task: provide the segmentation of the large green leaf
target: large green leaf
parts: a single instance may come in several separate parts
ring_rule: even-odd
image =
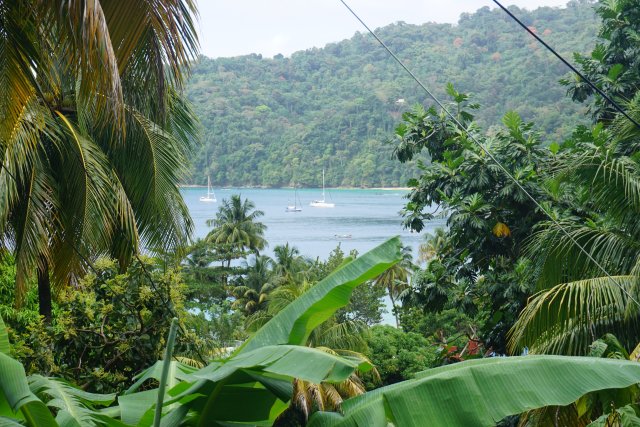
[[[615,413],[604,414],[600,417],[591,423],[590,423],[588,427],[608,427],[618,425],[626,427],[640,427],[640,417],[638,417],[633,405],[627,405],[623,407],[615,409]],[[618,423],[614,422],[617,418]]]
[[[130,394],[118,396],[118,402],[120,409],[122,422],[132,425],[137,425],[141,418],[153,407],[156,402],[157,396],[157,389],[154,389]]]
[[[349,359],[336,356],[323,351],[308,347],[287,345],[269,346],[256,349],[252,351],[240,354],[223,363],[214,363],[196,372],[193,376],[200,379],[206,379],[213,382],[220,382],[238,369],[250,369],[254,371],[261,371],[317,383],[324,381],[337,382],[345,380],[356,369],[367,371],[372,367],[366,363],[360,363]]]
[[[290,384],[293,378],[300,378],[307,381],[318,383],[325,381],[338,382],[345,380],[357,369],[365,371],[372,367],[366,362],[339,357],[317,349],[301,346],[280,345],[264,347],[233,356],[227,360],[216,362],[190,375],[192,380],[200,380],[164,404],[169,406],[190,396],[204,395],[204,398],[193,400],[190,406],[200,412],[200,425],[210,425],[213,421],[228,422],[238,421],[269,425],[287,407],[286,402],[291,396]],[[138,423],[154,404],[148,391],[119,397],[123,421],[134,424]],[[246,401],[252,401],[251,411],[246,409]],[[177,406],[175,410],[181,410],[181,406]]]
[[[164,403],[165,407],[179,403],[166,415],[173,416],[177,410],[183,412],[185,405],[200,413],[199,419],[202,426],[215,421],[226,422],[237,421],[238,415],[242,413],[242,421],[257,424],[269,424],[286,407],[285,402],[291,395],[290,382],[294,377],[316,383],[327,381],[344,381],[355,369],[366,370],[371,368],[370,364],[335,356],[319,350],[302,346],[313,329],[347,304],[354,288],[365,281],[374,278],[401,259],[400,241],[396,236],[364,255],[342,266],[283,310],[262,328],[238,351],[228,359],[215,362],[193,373],[175,371],[170,377],[185,381],[177,385],[168,392],[174,397]],[[154,403],[152,396],[155,390],[142,392],[118,397],[122,422],[132,424],[142,422],[149,415]],[[244,393],[260,404],[260,410],[243,410],[242,399],[236,404],[230,404]],[[158,375],[156,367],[140,377],[141,381]]]
[[[41,427],[57,427],[58,425],[46,405],[41,401],[31,392],[23,366],[17,361],[0,352],[0,395],[4,395],[4,397],[13,411],[16,412],[20,411],[28,426]]]
[[[339,357],[317,349],[301,346],[282,345],[278,346],[267,346],[234,356],[225,361],[215,362],[191,374],[181,373],[180,378],[187,381],[171,389],[165,407],[174,405],[174,410],[169,412],[182,411],[184,404],[195,408],[202,413],[201,422],[221,421],[272,422],[286,407],[285,402],[291,397],[291,389],[286,387],[294,377],[317,383],[325,381],[338,382],[345,380],[356,369],[366,371],[372,367],[367,363]],[[147,425],[142,421],[150,414],[156,400],[157,389],[123,395],[118,398],[121,420],[126,423]],[[255,402],[250,411],[246,411],[246,399]],[[195,383],[189,388],[189,381]],[[204,394],[205,398],[196,399]],[[182,390],[183,384],[188,387]]]
[[[3,353],[8,355],[10,351],[10,347],[8,337],[7,329],[5,325],[1,316],[0,317],[0,353]]]
[[[147,381],[152,379],[158,381],[160,381],[164,361],[157,361],[156,363],[133,378],[137,381],[126,390],[124,394],[130,394],[136,391]],[[197,370],[197,369],[174,360],[169,363],[170,365],[168,383],[168,388],[170,389],[181,381],[188,380],[192,377],[188,376]]]
[[[23,425],[12,419],[4,417],[0,417],[0,427],[23,427]]]
[[[115,394],[100,394],[92,393],[70,386],[60,379],[44,377],[40,375],[31,375],[29,379],[30,388],[47,406],[56,409],[56,421],[61,427],[92,426],[96,425],[93,421],[93,411],[92,406],[109,406],[115,399]]]
[[[277,314],[250,338],[245,343],[238,351],[240,353],[250,351],[263,346],[282,344],[304,345],[311,331],[334,314],[338,309],[348,304],[353,289],[360,284],[376,277],[402,259],[401,250],[401,243],[399,237],[394,237],[370,251],[339,268]]]
[[[547,356],[516,357],[483,359],[459,363],[423,372],[414,379],[382,388],[342,402],[343,415],[320,412],[312,417],[309,425],[313,427],[336,426],[377,426],[386,427],[390,421],[398,426],[493,426],[502,418],[545,406],[554,405],[562,406],[570,404],[586,393],[598,390],[627,387],[640,381],[640,364],[628,361],[582,357]]]

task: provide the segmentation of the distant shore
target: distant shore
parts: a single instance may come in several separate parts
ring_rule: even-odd
[[[409,187],[327,187],[327,190],[369,190],[392,191],[408,191],[412,189]],[[216,187],[214,186],[214,188],[229,189],[235,188],[242,189],[293,189],[293,187],[273,187],[251,186]],[[179,187],[182,188],[207,188],[207,185],[187,184],[180,184]],[[302,187],[311,189],[316,188],[322,188],[320,187]]]

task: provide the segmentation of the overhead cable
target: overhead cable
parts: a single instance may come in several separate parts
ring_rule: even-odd
[[[562,231],[581,252],[603,272],[605,276],[618,286],[623,293],[632,301],[640,307],[640,303],[623,287],[621,283],[612,276],[561,224],[526,190],[523,186],[495,157],[474,135],[470,133],[458,119],[449,110],[421,81],[375,33],[369,27],[344,0],[339,0],[390,55],[413,79],[433,100],[458,127],[463,132],[496,164],[499,168],[534,204],[542,212]]]
[[[609,96],[599,88],[554,49],[550,46],[530,28],[527,26],[497,0],[491,0],[496,4],[527,32],[532,36],[569,68],[575,73],[610,104],[615,109],[640,129],[640,124],[634,119],[617,103]]]

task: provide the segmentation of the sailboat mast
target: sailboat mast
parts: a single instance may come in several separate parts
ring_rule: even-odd
[[[322,176],[322,185],[323,189],[322,194],[322,200],[324,203],[325,199],[325,172],[323,167]]]

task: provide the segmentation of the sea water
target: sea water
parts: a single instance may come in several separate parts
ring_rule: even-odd
[[[335,208],[317,208],[309,206],[310,201],[322,198],[321,189],[298,189],[296,204],[303,210],[299,212],[285,212],[286,207],[293,204],[296,193],[293,189],[251,189],[245,188],[215,189],[217,203],[200,202],[198,198],[207,193],[205,188],[183,188],[182,192],[194,222],[195,227],[194,238],[204,238],[211,229],[206,224],[206,220],[215,218],[219,206],[234,193],[253,202],[256,209],[263,211],[264,215],[259,220],[267,226],[265,238],[270,244],[262,253],[273,257],[273,247],[287,243],[298,248],[302,256],[324,259],[339,245],[346,254],[355,249],[359,254],[363,254],[391,237],[399,235],[404,244],[412,247],[414,259],[417,257],[418,247],[424,240],[424,234],[433,232],[435,228],[445,226],[444,220],[429,222],[421,233],[415,233],[403,228],[401,211],[407,202],[407,190],[331,189],[326,191],[326,201],[335,203]],[[388,312],[384,322],[389,322],[392,317]]]

